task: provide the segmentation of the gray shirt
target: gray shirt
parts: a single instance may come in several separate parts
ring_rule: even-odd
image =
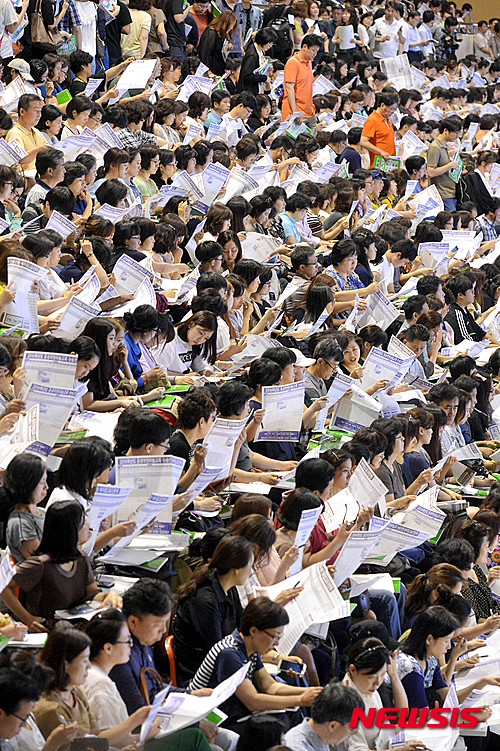
[[[285,745],[293,751],[330,751],[334,748],[329,745],[325,745],[310,725],[307,719],[304,719],[301,724],[290,729],[285,735]]]
[[[321,379],[319,379],[308,370],[306,370],[304,375],[306,396],[311,402],[318,398],[327,395],[327,388],[325,382]]]
[[[45,509],[39,509],[40,516],[24,511],[14,511],[10,514],[7,525],[6,538],[10,551],[17,564],[25,560],[20,550],[22,543],[37,539],[41,540],[43,529],[45,514]]]

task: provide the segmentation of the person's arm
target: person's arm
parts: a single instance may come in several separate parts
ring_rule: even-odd
[[[376,154],[381,156],[385,159],[389,158],[391,155],[387,152],[383,150],[376,146],[371,142],[369,137],[362,134],[360,143],[362,147],[366,148],[369,151]]]
[[[251,712],[258,711],[287,709],[296,706],[309,706],[323,688],[319,687],[304,689],[273,681],[264,668],[260,668],[253,676],[259,691],[249,679],[245,679],[236,690],[235,695]],[[270,693],[263,692],[261,686],[268,686]],[[266,675],[274,685],[270,686],[265,677]]]
[[[139,398],[135,396],[131,396],[121,397],[117,399],[101,400],[94,400],[92,391],[87,391],[82,397],[82,405],[85,410],[89,410],[95,412],[111,412],[121,408],[124,409],[131,406],[140,406]]]
[[[343,546],[349,535],[352,525],[344,523],[339,529],[337,534],[335,536],[327,545],[317,552],[313,553],[304,552],[303,557],[303,568],[313,565],[318,562],[327,561]]]
[[[43,618],[31,614],[28,610],[23,607],[14,591],[17,585],[14,578],[9,585],[1,594],[1,598],[6,606],[16,617],[19,620],[27,626],[30,632],[46,632],[47,630],[43,624]]]
[[[173,16],[175,22],[179,24],[183,22],[189,13],[189,4],[187,4],[187,6],[184,11],[183,11],[179,13],[174,13]]]
[[[143,27],[140,32],[139,40],[140,46],[140,58],[143,59],[146,53],[149,35],[149,30],[147,27]]]
[[[429,148],[427,156],[427,171],[429,178],[434,178],[446,173],[458,166],[458,162],[454,160],[439,166],[435,165],[438,157],[438,152],[436,148],[431,145]]]
[[[29,0],[23,0],[20,12],[17,17],[17,20],[14,22],[5,26],[6,31],[12,34],[16,31],[23,20],[26,14],[27,9],[29,4]]]

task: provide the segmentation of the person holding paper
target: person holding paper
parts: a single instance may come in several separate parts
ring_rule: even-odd
[[[401,645],[397,660],[397,670],[408,699],[410,708],[414,707],[423,708],[435,704],[429,700],[427,692],[436,692],[441,703],[445,700],[450,687],[444,680],[439,667],[439,662],[450,648],[453,635],[458,626],[457,620],[442,606],[432,606],[419,614],[412,629]],[[457,691],[458,700],[461,704],[473,690],[481,689],[487,686],[500,686],[500,677],[486,676],[478,679],[465,688]],[[482,720],[489,716],[489,712],[485,712],[485,716],[478,715]]]
[[[98,589],[88,557],[78,548],[89,539],[89,529],[85,522],[85,515],[82,505],[74,501],[61,501],[47,510],[41,542],[36,554],[17,566],[15,575],[8,587],[1,594],[2,598],[12,612],[33,631],[43,632],[47,630],[45,623],[52,624],[55,610],[71,608],[85,600],[90,600],[115,607],[121,607],[121,597],[114,592],[105,594]],[[23,605],[15,593],[15,587],[19,587]]]
[[[215,687],[248,661],[250,665],[247,676],[236,690],[234,696],[222,703],[221,709],[229,715],[223,726],[237,730],[239,726],[237,721],[254,711],[289,709],[299,706],[310,706],[316,697],[323,691],[321,687],[306,688],[296,687],[275,681],[264,668],[261,657],[277,643],[289,621],[288,615],[282,606],[264,597],[257,597],[247,605],[242,615],[240,630],[235,630],[212,647],[190,684],[190,689],[200,689],[204,687]],[[286,715],[279,715],[289,724],[290,720]]]
[[[176,326],[173,340],[163,342],[153,353],[160,366],[169,372],[178,376],[194,372],[202,374],[210,370],[210,363],[214,364],[216,357],[216,343],[217,317],[208,311],[201,311],[192,315],[186,320]]]
[[[126,332],[124,338],[128,353],[128,364],[139,389],[142,389],[149,383],[161,380],[165,370],[158,365],[148,370],[144,371],[140,361],[142,357],[141,342],[145,347],[152,343],[160,325],[160,316],[156,309],[149,305],[141,305],[136,308],[133,313],[125,312],[124,319]]]
[[[7,143],[13,140],[17,140],[27,153],[27,155],[19,160],[19,164],[23,166],[25,170],[32,173],[30,188],[34,183],[34,178],[35,162],[37,154],[43,149],[48,148],[48,145],[42,133],[35,127],[40,119],[43,101],[37,94],[22,94],[17,104],[18,119],[16,123],[12,126],[6,135],[5,139]]]
[[[395,155],[395,150],[394,129],[390,119],[396,111],[398,107],[399,98],[396,93],[383,93],[379,95],[377,108],[369,115],[363,126],[361,138],[361,145],[370,152],[371,162],[372,167],[375,155],[380,155],[385,159]]]
[[[323,40],[319,35],[307,34],[302,38],[300,50],[285,63],[285,94],[282,109],[282,121],[286,120],[289,115],[302,112],[307,120],[315,121],[315,112],[312,97],[313,76],[312,71],[312,62],[323,45]]]
[[[198,46],[198,54],[201,61],[217,76],[222,76],[225,71],[224,45],[228,45],[238,28],[238,20],[234,13],[230,10],[224,10],[215,18],[210,22],[201,36]]]
[[[249,91],[255,95],[260,94],[262,85],[268,81],[268,77],[266,73],[259,73],[259,70],[265,62],[265,55],[272,47],[276,42],[278,38],[277,33],[271,28],[263,28],[258,30],[254,37],[252,42],[248,45],[243,58],[239,80],[239,91]]]
[[[116,685],[109,676],[114,667],[128,664],[134,641],[128,626],[127,617],[118,609],[110,609],[93,617],[86,627],[86,634],[91,639],[90,652],[90,665],[85,681],[81,687],[101,732],[129,722],[133,719],[138,725],[144,722],[150,710],[150,706],[140,707],[129,716],[126,704],[121,697]],[[161,746],[157,740],[155,747],[165,751],[209,751],[210,747],[206,739],[198,728],[189,728],[171,734],[161,739]],[[148,748],[148,741],[154,739],[161,727],[157,718],[153,723],[148,734],[145,747]]]
[[[39,232],[27,235],[23,238],[22,245],[35,257],[37,266],[46,269],[48,278],[45,285],[39,283],[37,309],[41,315],[49,315],[66,306],[72,297],[78,295],[83,289],[78,283],[66,286],[51,267],[51,263],[58,263],[61,255],[61,244],[55,246],[46,234],[42,234],[43,230]]]
[[[178,607],[172,625],[174,637],[173,645],[178,680],[181,685],[186,685],[199,668],[208,651],[222,638],[229,635],[240,623],[242,610],[236,586],[243,586],[251,575],[254,561],[253,545],[242,537],[227,535],[220,540],[209,563],[198,569],[187,584],[181,587],[178,594]]]
[[[4,515],[8,517],[6,529],[6,539],[10,552],[17,564],[33,555],[38,547],[42,536],[45,514],[45,509],[37,508],[38,504],[45,499],[48,490],[46,465],[38,455],[27,453],[21,453],[13,458],[9,463],[2,477],[2,490],[11,506],[9,511]]]

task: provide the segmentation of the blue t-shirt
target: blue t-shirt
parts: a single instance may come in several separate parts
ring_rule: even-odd
[[[300,242],[301,239],[300,234],[297,228],[297,221],[290,216],[286,211],[280,215],[280,217],[286,238],[292,236],[295,238],[296,242]]]

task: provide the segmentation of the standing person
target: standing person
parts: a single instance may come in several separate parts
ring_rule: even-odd
[[[32,24],[28,23],[25,28],[21,41],[22,48],[21,57],[25,60],[30,60],[34,58],[42,59],[47,50],[39,47],[32,41]],[[51,0],[41,0],[40,11],[43,20],[43,24],[46,30],[51,29],[54,25],[54,6]],[[35,12],[35,9],[40,2],[40,0],[30,0],[26,14],[27,18],[31,19],[31,15]]]
[[[308,34],[302,38],[301,49],[297,52],[287,61],[284,71],[284,82],[285,90],[282,108],[282,119],[284,120],[291,114],[298,112],[304,112],[306,125],[315,125],[316,121],[313,100],[313,77],[312,62],[324,43],[320,35]]]
[[[370,165],[372,167],[375,155],[379,155],[386,159],[390,156],[395,156],[395,144],[394,129],[390,119],[392,115],[396,112],[399,102],[399,97],[397,93],[387,92],[379,95],[377,107],[368,117],[363,126],[361,137],[361,146],[367,149],[370,153]]]
[[[450,158],[448,144],[453,144],[457,139],[462,127],[461,123],[452,118],[444,118],[439,123],[439,134],[430,144],[427,154],[427,171],[431,185],[435,185],[443,201],[444,209],[448,211],[455,211],[457,206],[455,195],[456,189],[456,184],[450,176],[449,172],[458,166],[458,162]]]
[[[238,26],[238,22],[235,14],[229,10],[224,10],[218,17],[211,21],[203,33],[199,42],[198,49],[198,54],[200,59],[216,76],[220,76],[224,75],[225,67],[225,63],[228,53],[227,48],[229,44],[229,40],[233,38]]]
[[[166,0],[165,5],[163,9],[166,17],[166,25],[167,39],[169,47],[169,56],[172,58],[185,59],[187,55],[187,49],[185,29],[185,20],[189,13],[190,8],[188,0]]]
[[[238,91],[248,91],[255,95],[259,94],[262,86],[268,79],[267,74],[258,72],[258,70],[265,62],[265,55],[274,45],[279,37],[273,29],[267,28],[257,30],[253,43],[249,44],[245,53],[242,63],[238,86]]]
[[[146,53],[152,21],[152,18],[148,11],[151,9],[151,0],[130,0],[129,5],[129,10],[132,20],[130,34],[122,34],[121,39],[121,50],[124,58],[132,57],[136,59],[142,59]]]
[[[114,6],[119,10],[112,20],[106,23],[106,44],[109,60],[109,67],[113,67],[118,64],[121,59],[121,36],[130,34],[132,21],[130,12],[126,4],[120,0],[114,0]]]
[[[382,59],[394,57],[398,55],[400,24],[395,18],[395,2],[390,0],[386,3],[384,15],[376,20],[374,24],[375,40],[375,46],[374,57]]]

